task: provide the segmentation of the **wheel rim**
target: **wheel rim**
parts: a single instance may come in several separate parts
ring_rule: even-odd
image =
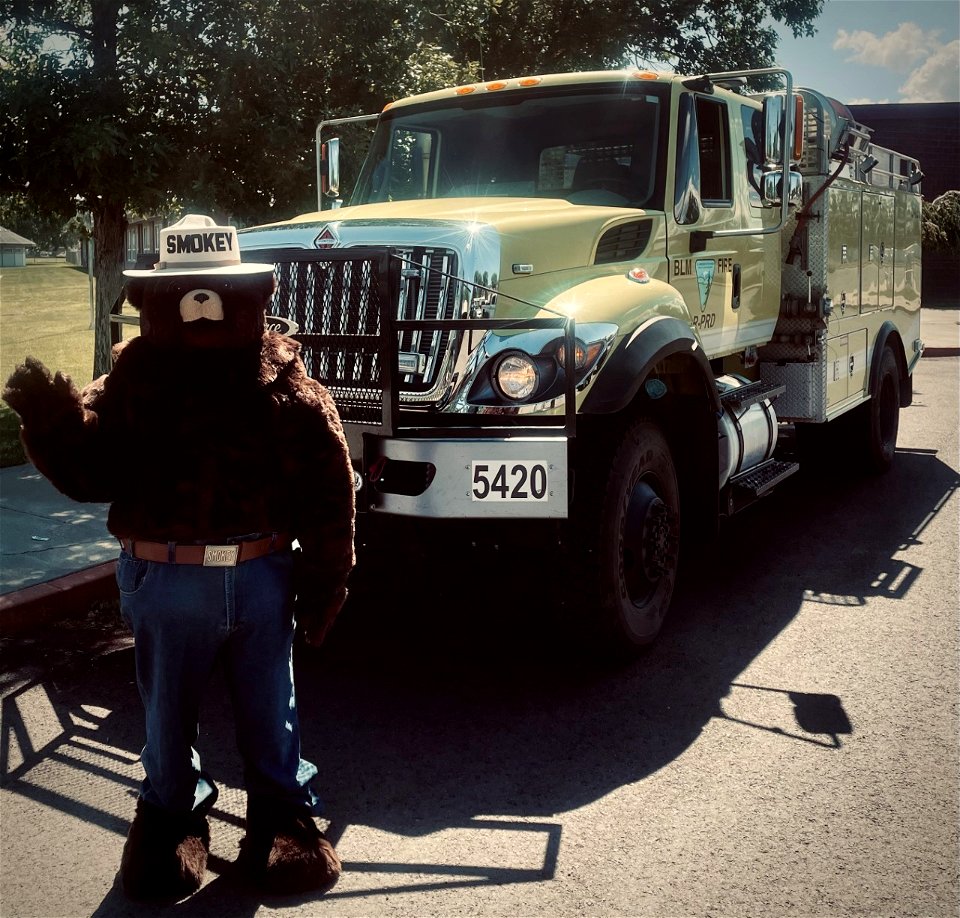
[[[672,532],[671,511],[659,495],[649,479],[640,479],[631,492],[627,508],[622,547],[622,574],[628,597],[635,606],[642,606],[650,601],[664,577],[672,567],[674,542]]]

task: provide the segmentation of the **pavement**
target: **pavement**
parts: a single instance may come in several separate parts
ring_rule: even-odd
[[[956,412],[960,309],[924,311],[925,380],[904,426],[929,432],[921,441],[906,435],[894,505],[864,502],[865,516],[832,505],[847,483],[801,490],[784,504],[757,507],[761,522],[741,526],[686,594],[683,627],[669,633],[637,666],[593,677],[578,664],[554,664],[538,630],[525,638],[506,627],[512,612],[538,602],[539,578],[489,581],[512,603],[490,603],[487,589],[460,600],[456,577],[429,586],[438,595],[422,622],[391,601],[338,622],[333,648],[301,648],[296,660],[305,754],[320,765],[326,832],[344,859],[345,877],[326,897],[270,897],[246,888],[233,865],[244,828],[246,798],[223,673],[215,676],[202,712],[199,747],[222,792],[211,817],[211,856],[206,884],[193,898],[164,909],[130,904],[113,880],[142,776],[143,723],[130,637],[111,603],[91,608],[90,599],[116,597],[113,568],[118,546],[105,530],[106,506],[75,503],[59,495],[30,465],[0,470],[0,800],[4,845],[0,863],[0,917],[47,918],[54,916],[342,916],[662,914],[952,914],[956,913],[956,552]],[[811,515],[800,535],[752,544],[746,536],[776,532],[779,514]],[[842,558],[822,539],[823,525],[848,538],[866,532]],[[760,555],[740,578],[728,576],[746,546]],[[406,607],[422,606],[422,590],[407,590]],[[56,627],[27,627],[57,618]]]
[[[119,545],[106,529],[107,504],[80,504],[60,494],[30,464],[0,469],[0,636],[9,636],[70,614],[83,615],[97,599],[116,598],[114,568]],[[926,347],[924,356],[930,358],[960,355],[960,310],[953,308],[924,308],[920,333]]]

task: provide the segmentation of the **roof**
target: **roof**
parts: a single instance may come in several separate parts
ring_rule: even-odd
[[[448,88],[395,100],[387,105],[384,111],[413,104],[453,99],[467,95],[492,93],[542,87],[606,83],[620,85],[637,81],[656,80],[670,82],[681,79],[689,79],[671,72],[657,73],[650,71],[628,68],[611,71],[572,72],[521,77],[503,80],[483,81],[464,86]]]
[[[0,227],[0,245],[34,246],[37,244],[1,226]]]

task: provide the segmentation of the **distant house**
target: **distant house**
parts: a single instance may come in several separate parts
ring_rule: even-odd
[[[161,216],[141,216],[128,213],[127,218],[125,267],[133,268],[141,255],[155,253],[159,250],[160,229],[164,226],[169,225],[169,220]]]
[[[0,226],[0,267],[22,267],[26,265],[26,250],[36,246],[34,242]]]
[[[135,268],[143,255],[156,254],[159,248],[160,229],[172,222],[167,216],[142,216],[127,212],[126,216],[127,224],[125,236],[124,257],[124,268]],[[68,263],[88,268],[89,248],[85,241],[67,251],[67,259]]]

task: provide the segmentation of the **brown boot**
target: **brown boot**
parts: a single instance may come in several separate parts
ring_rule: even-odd
[[[248,804],[246,834],[240,843],[240,853],[237,862],[246,875],[263,888],[272,893],[300,893],[310,891],[326,891],[335,884],[342,870],[341,862],[333,847],[318,828],[313,818],[304,812],[291,812],[273,808],[259,802],[253,805]]]
[[[204,878],[210,841],[209,825],[206,817],[193,814],[174,814],[151,805],[140,799],[137,803],[136,813],[123,850],[120,869],[121,884],[125,895],[136,900],[175,901],[193,893],[200,888]]]

